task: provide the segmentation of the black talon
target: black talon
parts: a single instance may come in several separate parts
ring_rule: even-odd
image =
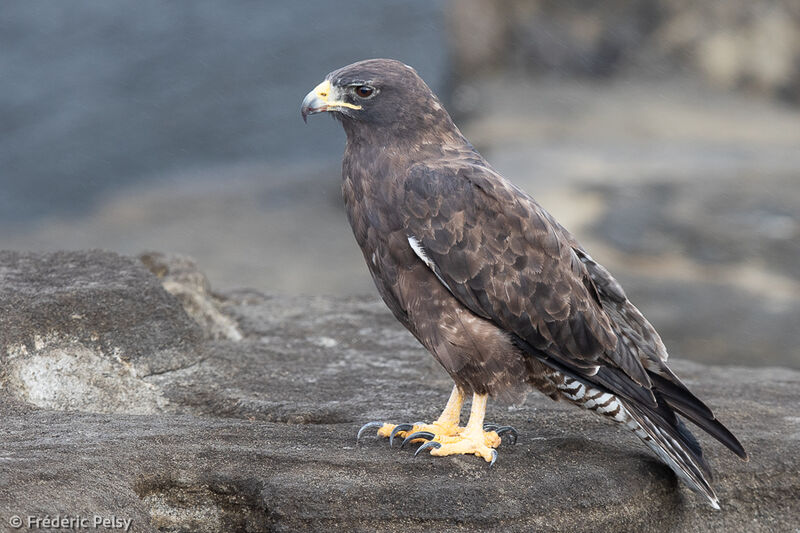
[[[496,430],[498,427],[498,425],[490,423],[486,423],[483,427],[484,431],[488,432],[491,431]]]
[[[495,463],[497,459],[498,455],[498,454],[497,450],[492,449],[492,458],[490,463],[490,467],[492,467]]]
[[[516,444],[517,440],[518,434],[516,429],[510,426],[502,426],[495,430],[499,437],[507,433],[513,438],[513,444]]]
[[[429,440],[421,445],[416,451],[414,455],[415,457],[421,452],[429,448],[439,448],[442,446],[441,443],[431,440]]]
[[[358,442],[362,435],[367,429],[376,427],[380,428],[385,424],[382,422],[368,422],[361,427],[358,432],[356,441]]]
[[[403,441],[401,445],[401,449],[409,442],[415,439],[424,438],[430,440],[436,436],[432,433],[427,431],[418,431],[411,434],[406,437]]]
[[[397,433],[401,431],[407,431],[413,428],[413,424],[409,424],[400,424],[395,427],[390,434],[389,440],[390,444],[390,447],[393,446],[393,440]]]

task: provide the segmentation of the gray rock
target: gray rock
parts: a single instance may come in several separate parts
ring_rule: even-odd
[[[678,253],[706,265],[746,263],[756,263],[767,272],[800,280],[800,220],[797,215],[800,204],[800,181],[796,174],[789,176],[773,176],[767,175],[732,178],[724,183],[715,180],[671,181],[629,185],[622,187],[605,185],[593,187],[604,196],[606,211],[593,227],[594,234],[624,253],[646,254]]]
[[[121,412],[144,413],[160,410],[165,405],[161,392],[144,381],[145,377],[190,366],[198,360],[203,331],[185,313],[177,300],[170,296],[140,262],[108,252],[61,252],[43,255],[28,253],[0,252],[0,361],[4,374],[4,386],[16,396],[34,405],[49,409],[75,409],[99,412]]]
[[[701,436],[715,470],[723,510],[717,513],[687,489],[631,435],[573,408],[531,393],[524,405],[490,404],[489,419],[514,425],[521,431],[519,445],[502,445],[498,462],[492,469],[475,457],[432,458],[367,437],[357,446],[353,435],[362,422],[373,420],[411,421],[435,418],[449,393],[449,379],[376,300],[353,298],[276,298],[249,291],[226,292],[218,301],[220,312],[234,320],[244,337],[238,342],[202,334],[174,297],[159,288],[157,279],[131,259],[100,252],[36,255],[2,254],[3,371],[0,375],[0,517],[74,516],[131,518],[133,531],[463,531],[486,530],[529,531],[790,531],[798,522],[800,418],[794,413],[800,374],[789,369],[710,367],[678,360],[673,367],[743,441],[753,458],[746,464]],[[148,413],[117,409],[110,412],[96,402],[41,407],[13,383],[9,362],[48,358],[55,349],[82,363],[87,378],[121,402],[120,390],[146,383],[159,391],[164,404]],[[184,351],[189,365],[169,363],[162,372],[109,381],[102,363],[118,369],[114,348],[128,345],[133,367],[149,355]],[[78,312],[97,321],[103,344],[90,338],[91,322],[58,322],[53,318]],[[52,338],[52,344],[37,345],[35,336]],[[72,349],[77,338],[89,351]],[[134,330],[139,342],[131,345]]]
[[[235,323],[218,309],[218,304],[211,290],[211,286],[205,274],[199,271],[194,260],[186,256],[175,254],[165,254],[157,252],[150,252],[138,256],[151,272],[160,278],[164,289],[174,296],[179,299],[185,311],[198,323],[209,338],[237,341],[241,340],[242,336]]]

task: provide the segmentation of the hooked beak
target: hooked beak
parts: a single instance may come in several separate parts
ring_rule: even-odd
[[[329,80],[325,80],[307,94],[302,103],[301,112],[304,121],[307,122],[307,116],[328,111],[335,111],[342,108],[357,109],[361,109],[361,106],[356,105],[343,101],[336,88],[332,86]]]

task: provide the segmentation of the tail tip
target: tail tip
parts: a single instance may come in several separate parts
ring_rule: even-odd
[[[710,499],[710,503],[713,509],[717,510],[721,510],[718,499],[714,498],[712,499]]]

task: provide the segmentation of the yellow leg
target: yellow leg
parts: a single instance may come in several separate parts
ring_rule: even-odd
[[[474,394],[471,408],[470,417],[466,426],[455,436],[438,436],[432,440],[441,444],[438,448],[433,445],[427,447],[432,448],[431,455],[442,456],[457,454],[473,454],[484,458],[487,462],[494,463],[498,453],[493,449],[500,445],[501,439],[495,431],[484,432],[483,426],[488,395],[482,395]]]
[[[443,411],[437,420],[432,424],[442,426],[458,426],[460,422],[460,414],[462,409],[464,398],[464,392],[455,385],[454,386],[448,401]]]
[[[460,415],[464,399],[464,393],[455,384],[452,391],[446,406],[437,420],[431,424],[415,424],[410,428],[404,431],[396,431],[395,436],[405,438],[406,436],[420,431],[433,433],[435,435],[456,435],[462,429],[459,427]],[[383,424],[378,431],[378,436],[389,438],[397,425],[391,424]],[[420,441],[424,439],[415,439],[412,442]]]

